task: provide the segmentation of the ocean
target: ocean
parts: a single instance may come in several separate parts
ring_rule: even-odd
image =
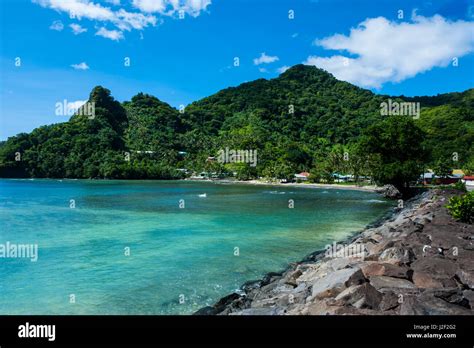
[[[282,270],[291,262],[299,261],[310,253],[335,242],[343,240],[388,213],[395,204],[373,193],[353,190],[234,184],[218,182],[163,181],[72,180],[0,180],[0,314],[190,314],[239,288],[244,282],[261,278],[268,272]],[[12,256],[12,246],[17,247],[16,256]],[[36,261],[31,254],[37,247]]]

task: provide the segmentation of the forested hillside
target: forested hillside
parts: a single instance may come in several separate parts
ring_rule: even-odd
[[[95,118],[75,114],[68,122],[38,128],[28,134],[18,134],[0,145],[0,177],[102,178],[180,178],[184,176],[183,168],[190,171],[235,172],[243,179],[261,176],[277,178],[288,178],[298,171],[310,171],[315,180],[330,179],[333,172],[372,175],[385,162],[380,158],[390,158],[392,169],[397,167],[397,161],[408,161],[419,170],[423,166],[444,164],[453,168],[474,169],[474,90],[428,97],[393,97],[378,95],[345,82],[339,81],[327,72],[311,66],[298,65],[291,68],[277,78],[269,80],[261,79],[224,90],[191,104],[182,112],[150,95],[140,93],[122,104],[114,100],[109,90],[99,86],[94,88],[88,101],[95,103]],[[404,130],[397,126],[397,118],[382,116],[379,106],[389,98],[395,101],[419,102],[422,108],[419,119],[402,120]],[[224,164],[206,160],[225,147],[233,149],[250,149],[258,151],[258,165],[254,167],[241,163]],[[408,159],[386,153],[384,149],[368,148],[372,136],[379,136],[377,142],[386,141],[401,145],[399,151],[407,151],[406,143],[421,150]],[[373,133],[388,131],[387,135]],[[389,150],[397,152],[393,145]]]

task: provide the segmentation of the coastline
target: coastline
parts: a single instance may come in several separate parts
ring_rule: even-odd
[[[342,185],[337,183],[331,184],[307,183],[287,183],[267,182],[259,180],[250,180],[246,181],[242,180],[217,179],[213,180],[193,179],[185,178],[187,179],[175,179],[171,180],[157,179],[125,179],[85,178],[0,178],[0,179],[4,180],[27,181],[39,181],[43,180],[66,181],[89,181],[93,182],[98,181],[144,181],[148,182],[159,181],[168,182],[172,181],[183,182],[200,182],[215,183],[234,184],[257,185],[265,186],[286,187],[312,188],[331,189],[353,190],[369,192],[380,193],[379,191],[382,187],[373,185],[361,186],[353,184],[346,184]]]
[[[342,189],[362,191],[369,192],[373,192],[377,193],[377,191],[382,188],[374,185],[360,186],[353,184],[348,185],[334,184],[304,183],[289,183],[267,182],[259,180],[250,180],[246,181],[240,180],[231,180],[225,179],[211,180],[189,179],[183,179],[186,181],[200,182],[229,183],[266,186],[285,187],[313,188],[330,189]]]
[[[445,205],[450,197],[459,193],[453,190],[433,189],[420,194],[406,201],[403,208],[395,212],[388,218],[378,221],[331,249],[315,251],[298,262],[292,263],[283,272],[270,272],[261,279],[244,283],[239,290],[222,298],[213,305],[198,310],[195,315],[390,315],[474,315],[474,226],[455,221],[447,212]]]

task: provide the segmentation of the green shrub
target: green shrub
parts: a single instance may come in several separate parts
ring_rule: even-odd
[[[458,190],[463,192],[467,192],[466,185],[461,181],[459,181],[454,184],[454,188]]]
[[[472,224],[474,220],[474,191],[470,192],[460,196],[455,196],[450,199],[447,208],[451,215],[456,219],[462,222]]]

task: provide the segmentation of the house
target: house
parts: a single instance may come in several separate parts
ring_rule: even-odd
[[[466,174],[462,171],[464,170],[458,169],[453,169],[452,174],[452,176],[461,178]]]
[[[155,153],[155,151],[147,150],[143,151],[137,150],[139,151],[133,151],[139,154],[145,153],[146,154],[151,154]]]
[[[210,174],[206,172],[202,172],[198,174],[194,173],[193,174],[190,178],[190,179],[195,180],[205,180],[209,178]]]
[[[430,172],[426,172],[426,173],[421,174],[420,179],[424,185],[447,185],[455,183],[461,180],[461,178],[458,174],[454,175],[449,175],[446,177],[441,177],[434,174],[436,173]]]
[[[353,175],[345,175],[337,173],[334,173],[333,176],[335,182],[343,182],[352,181],[354,177]]]
[[[307,181],[310,175],[310,173],[306,172],[302,172],[298,174],[294,174],[295,179],[298,180],[303,181]]]
[[[465,184],[467,189],[470,191],[474,190],[474,176],[467,176],[465,175],[461,181]]]

